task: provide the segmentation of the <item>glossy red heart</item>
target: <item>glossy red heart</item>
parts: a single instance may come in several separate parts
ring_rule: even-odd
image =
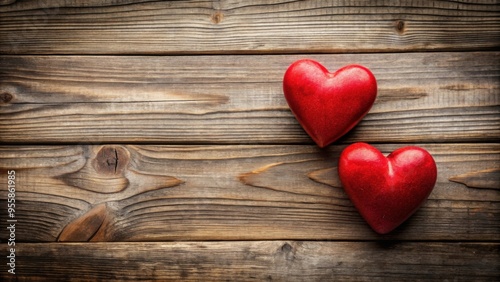
[[[377,233],[384,234],[390,232],[410,217],[426,200],[433,189],[437,178],[437,169],[433,157],[425,150],[419,147],[413,146],[404,147],[396,150],[386,157],[376,148],[365,143],[356,143],[347,147],[340,155],[338,171],[341,182],[345,191],[361,215],[366,221]]]
[[[304,129],[319,147],[325,147],[338,139],[352,129],[368,112],[376,99],[377,91],[377,84],[374,75],[365,67],[358,65],[348,65],[331,74],[321,63],[308,59],[304,59],[295,62],[288,68],[284,75],[283,86],[284,95],[291,110]]]

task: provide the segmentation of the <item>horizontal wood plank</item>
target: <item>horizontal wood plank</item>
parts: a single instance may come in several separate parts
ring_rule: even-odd
[[[50,243],[40,244],[32,243],[20,244],[16,249],[16,275],[2,271],[0,275],[3,281],[71,280],[100,281],[146,280],[165,281],[495,281],[499,279],[500,255],[498,243],[421,243],[395,242],[391,243],[369,242],[324,242],[302,241],[263,241],[249,242],[240,242],[110,243],[105,244],[87,243]],[[0,261],[7,260],[3,255]]]
[[[23,1],[7,0],[0,4],[0,53],[9,54],[137,54],[264,53],[365,52],[479,50],[498,48],[500,44],[500,6],[497,1],[421,1],[413,0],[391,1],[239,1],[229,0],[197,1],[133,1],[129,0],[83,1],[79,0],[35,1]]]
[[[385,236],[376,235],[361,218],[343,191],[336,170],[338,156],[345,146],[332,146],[323,150],[316,147],[299,145],[283,146],[250,145],[246,146],[150,146],[128,145],[63,146],[0,146],[1,183],[7,183],[7,170],[16,170],[16,237],[18,241],[44,242],[55,241],[149,241],[176,240],[255,240],[278,239],[318,240],[500,240],[500,192],[498,185],[500,158],[500,144],[422,144],[434,157],[438,166],[438,178],[436,186],[429,199],[420,210],[398,229]],[[483,185],[479,188],[472,188],[456,181],[468,176]],[[402,146],[385,144],[376,146],[386,154]],[[7,206],[6,186],[1,186],[1,206]],[[5,230],[7,212],[0,213],[0,230]]]
[[[292,115],[284,98],[282,88],[283,74],[292,62],[305,57],[300,55],[243,55],[235,56],[0,56],[0,143],[100,143],[239,144],[259,143],[272,144],[303,144],[312,142]],[[407,142],[493,142],[500,138],[500,52],[495,52],[452,53],[364,54],[312,55],[306,57],[318,60],[332,71],[344,65],[355,63],[365,65],[373,71],[378,81],[378,97],[370,112],[361,123],[339,142],[344,143],[358,141],[382,143]]]

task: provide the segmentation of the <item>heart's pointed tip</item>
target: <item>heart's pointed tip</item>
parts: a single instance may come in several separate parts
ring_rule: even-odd
[[[327,142],[320,140],[315,140],[315,142],[319,148],[323,149],[324,148],[328,146],[328,144],[329,146],[331,142]]]
[[[322,136],[318,136],[310,134],[309,134],[318,147],[322,149],[327,147],[329,146],[338,140],[338,138],[326,138]]]
[[[385,227],[378,227],[370,226],[377,234],[381,235],[385,235],[392,232],[393,230],[397,228],[397,226],[395,227],[389,227],[391,228]]]
[[[380,235],[385,235],[390,233],[394,230],[392,229],[388,230],[375,230],[376,233]]]

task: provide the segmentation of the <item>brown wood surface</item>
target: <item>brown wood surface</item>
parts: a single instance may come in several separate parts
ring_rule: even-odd
[[[3,98],[0,102],[0,141],[12,143],[73,143],[88,142],[188,144],[198,143],[227,144],[277,143],[284,144],[311,143],[311,139],[304,132],[291,113],[283,96],[282,79],[287,66],[303,56],[259,55],[240,56],[175,56],[171,57],[115,56],[0,56],[0,92]],[[349,63],[357,63],[369,67],[377,78],[378,96],[373,108],[363,121],[340,142],[358,141],[384,143],[391,142],[460,142],[495,141],[500,138],[500,98],[498,94],[500,77],[500,52],[491,52],[444,53],[308,55],[333,71]]]
[[[500,259],[498,243],[422,242],[401,243],[397,242],[333,242],[299,241],[239,241],[237,242],[178,242],[83,244],[31,243],[24,244],[17,249],[20,261],[36,261],[36,264],[20,265],[21,270],[17,277],[20,281],[29,280],[58,281],[79,280],[88,281],[98,280],[105,281],[122,280],[141,281],[146,280],[173,281],[343,281],[347,280],[368,281],[495,281],[498,276],[498,267],[492,267]],[[126,261],[126,264],[117,264],[116,261]]]
[[[0,281],[121,281],[125,280],[226,281],[500,281],[500,3],[496,0],[430,1],[409,0],[345,1],[241,1],[219,0],[195,1],[108,0],[0,0],[0,245]],[[343,191],[336,171],[339,154],[347,145],[357,141],[370,142],[386,154],[405,145],[418,145],[428,150],[438,162],[438,181],[429,199],[406,223],[387,235],[376,235],[362,219]],[[379,95],[368,116],[341,140],[323,150],[314,145],[293,117],[282,95],[282,77],[289,64],[301,58],[314,58],[333,71],[347,64],[358,63],[369,67],[377,77]],[[16,275],[8,273],[9,238],[7,171],[16,170],[15,241]]]
[[[218,53],[285,53],[340,52],[390,52],[432,50],[470,50],[498,48],[500,44],[500,34],[497,29],[500,22],[498,1],[352,1],[231,1],[227,0],[207,1],[137,1],[125,0],[87,1],[77,0],[39,1],[35,0],[27,1],[3,0],[0,6],[0,52],[12,54],[141,54]]]
[[[428,201],[407,223],[393,233],[383,236],[376,235],[361,218],[343,191],[336,170],[338,157],[344,146],[332,146],[324,150],[311,146],[294,145],[284,146],[172,146],[116,145],[74,146],[1,146],[0,171],[15,170],[18,176],[17,196],[20,200],[17,216],[20,221],[29,221],[30,225],[21,225],[17,231],[17,241],[150,241],[173,240],[246,240],[273,239],[332,240],[374,240],[387,239],[410,240],[500,240],[500,193],[498,189],[500,172],[490,171],[500,166],[500,144],[418,144],[433,155],[437,163],[439,174],[437,184]],[[480,188],[471,188],[456,181],[467,182],[467,175],[472,174],[471,179],[481,178],[483,172],[491,179]],[[386,154],[401,146],[384,144],[376,146]],[[4,228],[6,212],[0,216],[0,228]]]

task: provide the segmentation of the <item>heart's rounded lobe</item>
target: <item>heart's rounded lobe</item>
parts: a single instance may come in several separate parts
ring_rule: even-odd
[[[325,147],[338,139],[352,129],[368,113],[376,99],[377,91],[376,79],[370,70],[360,65],[349,65],[342,68],[333,73],[328,72],[326,68],[316,61],[308,59],[304,59],[295,62],[288,68],[284,75],[283,86],[284,95],[293,114],[304,129],[319,147]]]
[[[390,232],[410,217],[427,199],[434,187],[437,177],[437,168],[433,157],[425,150],[419,147],[413,146],[404,147],[396,150],[386,157],[377,149],[365,143],[355,143],[346,148],[341,154],[338,167],[339,176],[344,189],[352,202],[364,219],[377,233],[384,234]]]

